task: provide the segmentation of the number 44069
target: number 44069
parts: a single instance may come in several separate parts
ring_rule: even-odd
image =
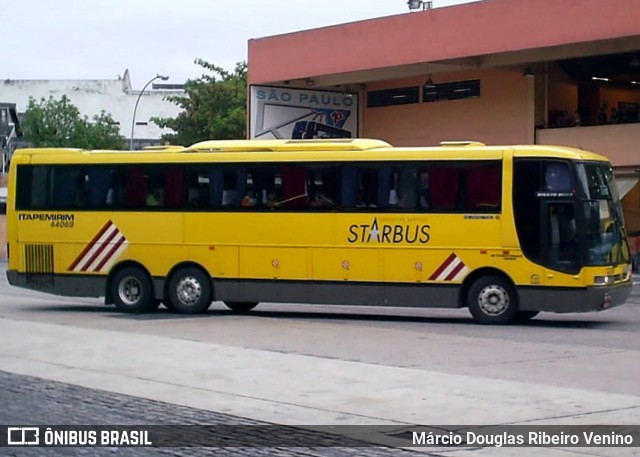
[[[53,228],[71,228],[75,225],[73,221],[53,221],[55,222],[51,222],[50,226]]]

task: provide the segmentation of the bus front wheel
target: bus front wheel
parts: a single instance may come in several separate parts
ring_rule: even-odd
[[[472,315],[477,322],[483,324],[498,325],[511,323],[516,319],[518,312],[518,304],[514,289],[508,281],[502,277],[497,275],[488,275],[479,278],[472,284],[468,291],[467,302],[468,307]]]
[[[235,302],[225,301],[224,303],[228,308],[237,313],[244,313],[248,312],[257,306],[259,304],[256,302]]]
[[[115,274],[110,284],[110,294],[117,309],[121,312],[135,314],[140,313],[149,312],[156,308],[156,303],[152,296],[152,284],[147,274],[140,268],[131,266],[122,269]]]
[[[175,272],[171,277],[169,282],[167,294],[169,309],[180,314],[197,314],[204,313],[210,307],[212,300],[212,292],[211,279],[201,269],[194,267],[184,267]]]

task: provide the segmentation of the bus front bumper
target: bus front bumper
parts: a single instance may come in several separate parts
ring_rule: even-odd
[[[544,311],[560,313],[574,313],[606,310],[626,303],[632,291],[632,281],[628,280],[617,284],[605,286],[595,286],[583,288],[556,288],[551,290],[544,288],[524,288],[520,290],[520,301],[522,311]]]

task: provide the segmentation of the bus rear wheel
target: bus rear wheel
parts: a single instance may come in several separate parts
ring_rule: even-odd
[[[194,267],[184,267],[175,272],[171,277],[168,286],[167,296],[168,300],[168,308],[173,311],[180,314],[200,314],[206,312],[210,306],[212,301],[212,292],[211,279],[201,269]]]
[[[473,283],[469,289],[467,297],[467,304],[470,311],[475,320],[480,324],[499,325],[508,324],[514,322],[518,314],[518,304],[514,289],[508,281],[502,277],[497,275],[487,275],[479,278]]]
[[[152,284],[146,272],[137,267],[125,267],[114,275],[110,284],[110,293],[113,301],[117,309],[122,312],[134,314],[148,312],[152,311],[157,307],[152,295]]]
[[[228,308],[237,313],[245,313],[255,308],[259,304],[256,302],[235,302],[225,301],[224,303]]]

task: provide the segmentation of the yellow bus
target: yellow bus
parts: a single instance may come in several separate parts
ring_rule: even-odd
[[[161,304],[180,314],[204,313],[215,299],[237,312],[248,312],[260,302],[414,307],[468,308],[479,323],[502,324],[530,319],[541,311],[562,313],[603,310],[626,302],[631,290],[631,264],[619,199],[608,159],[582,150],[544,146],[489,146],[474,142],[448,142],[436,147],[394,147],[382,141],[367,139],[337,139],[329,140],[254,140],[206,141],[189,147],[130,152],[59,149],[26,149],[15,151],[10,164],[8,211],[8,281],[13,285],[68,296],[102,296],[124,313],[151,312]]]

